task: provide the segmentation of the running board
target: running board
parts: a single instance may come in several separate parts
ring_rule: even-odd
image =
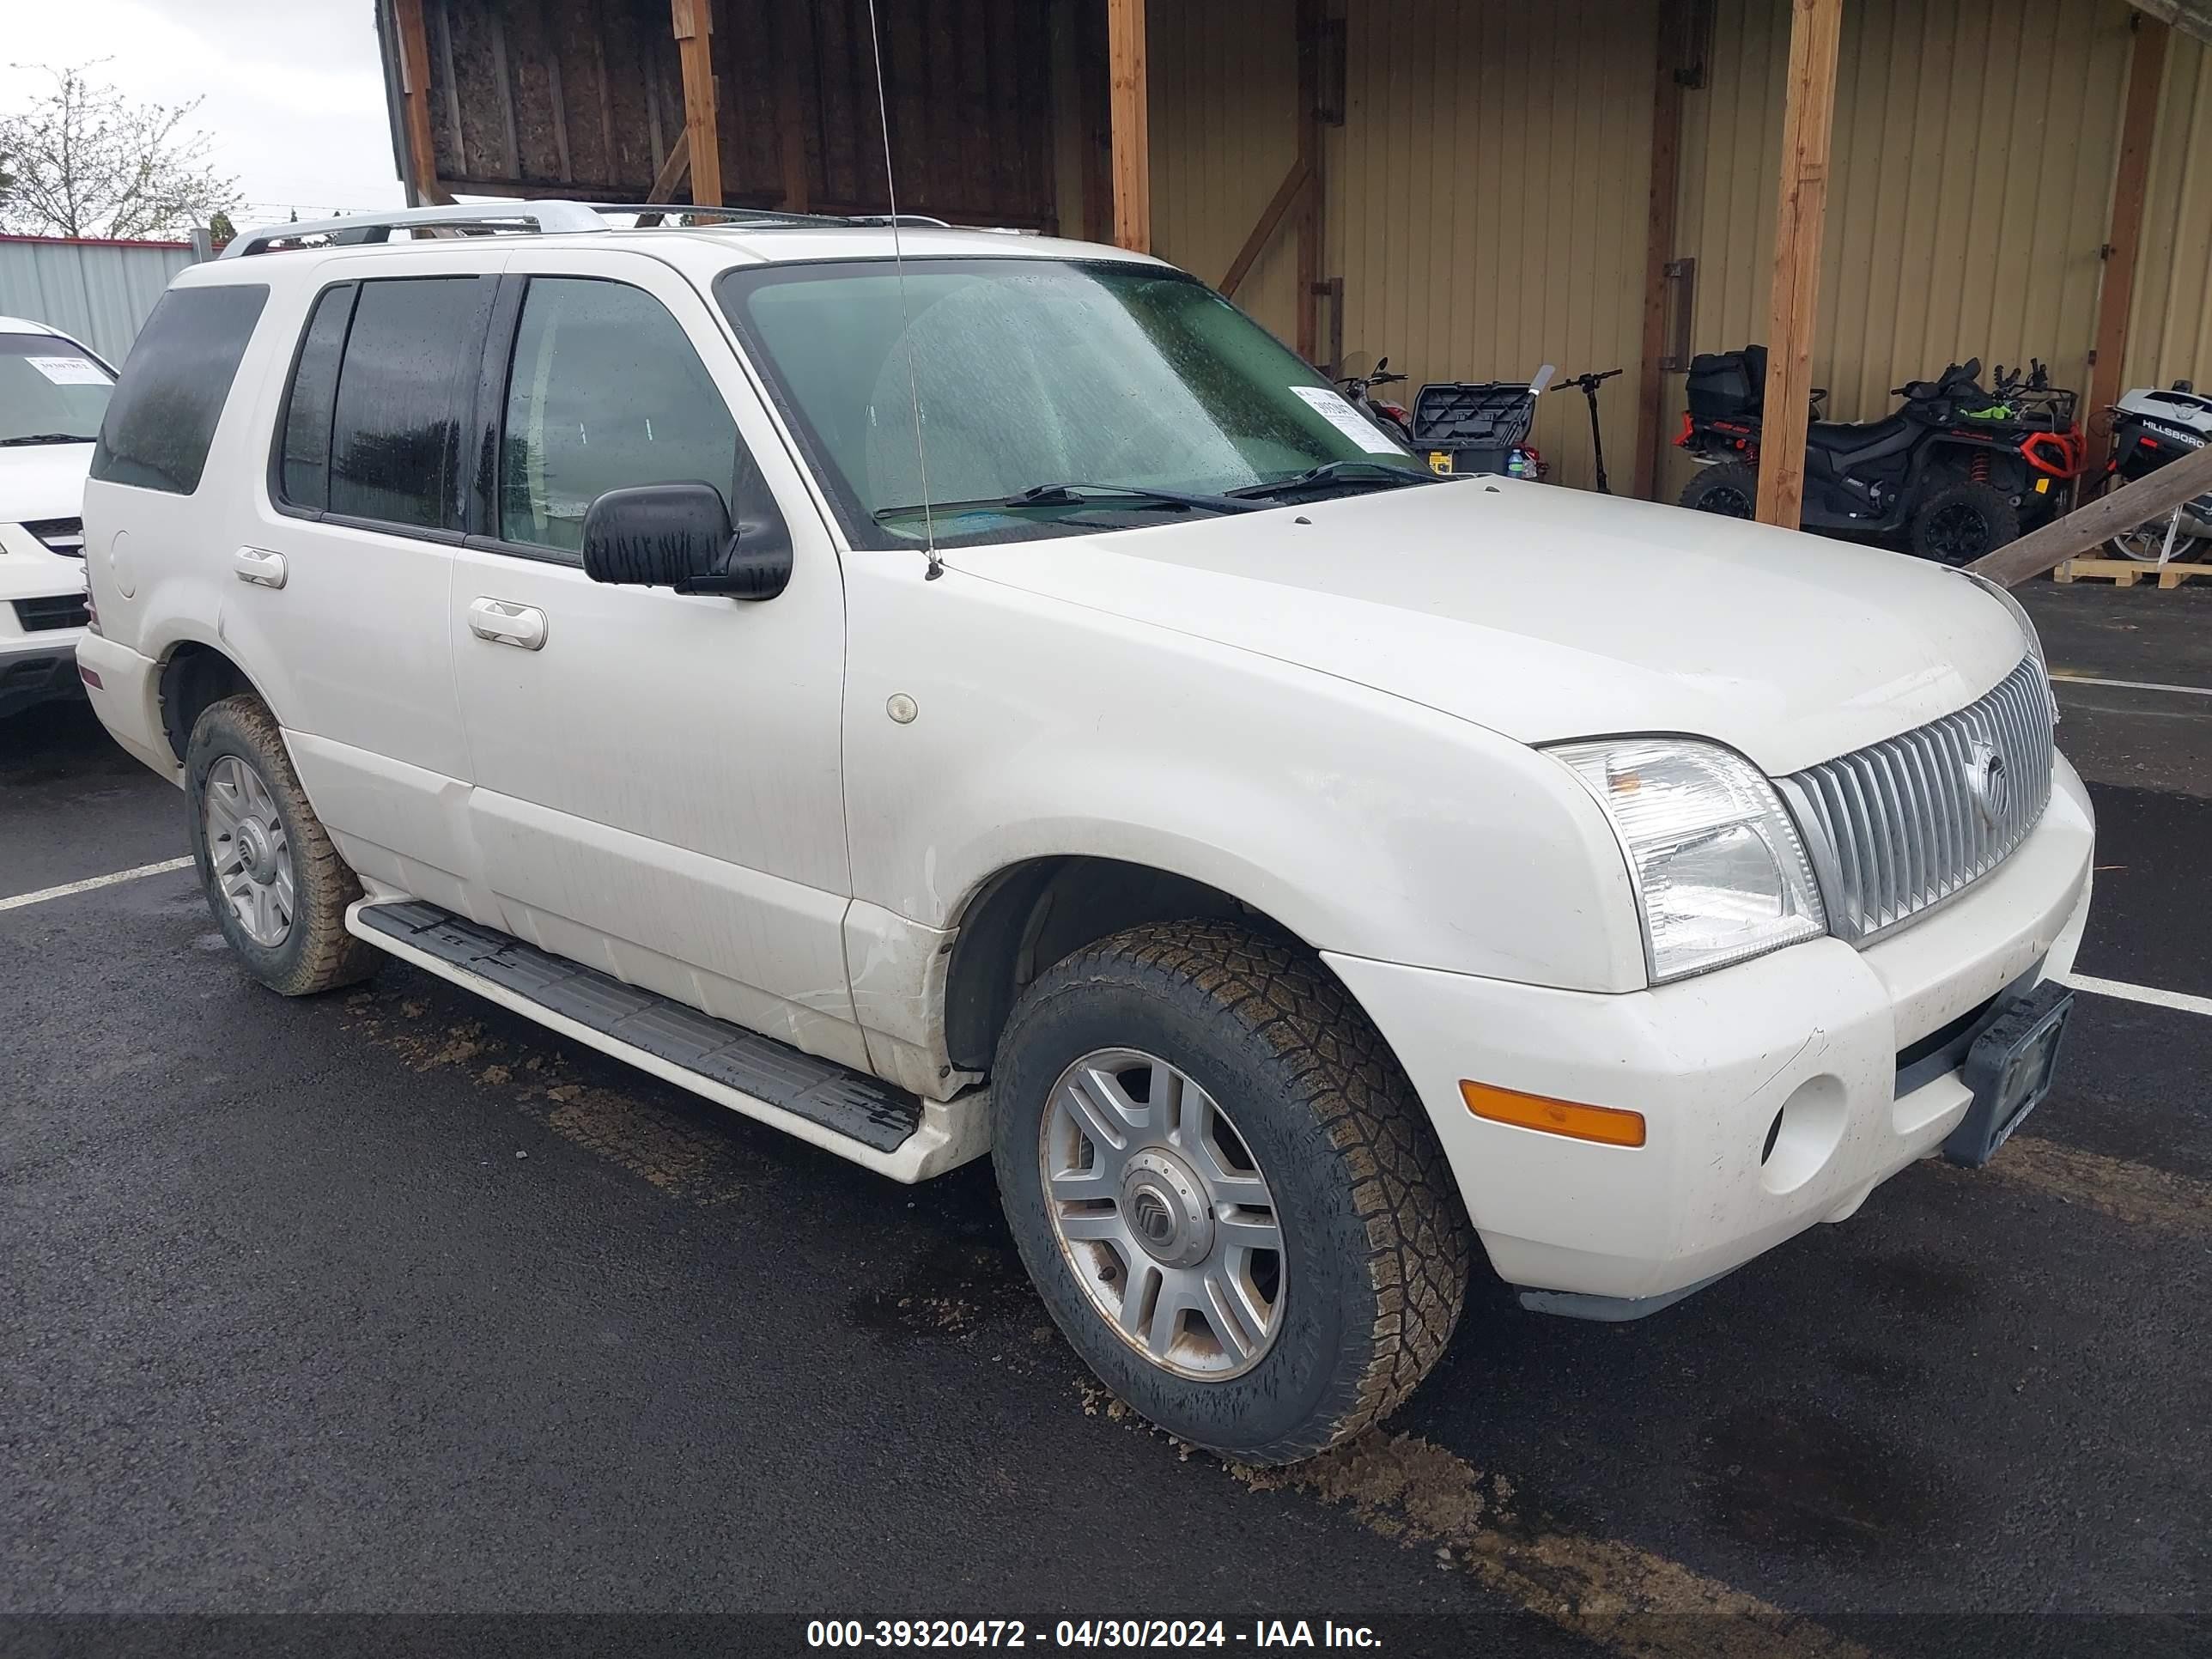
[[[950,1103],[927,1102],[890,1084],[721,1020],[420,900],[359,900],[346,911],[347,931],[382,951],[643,1070],[898,1181],[917,1182],[981,1156],[989,1145],[988,1095],[978,1090]]]

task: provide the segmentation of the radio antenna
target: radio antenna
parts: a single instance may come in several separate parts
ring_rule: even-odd
[[[916,447],[927,564],[926,580],[934,580],[943,574],[944,565],[937,552],[917,379],[911,335],[911,319],[904,283],[900,218],[875,0],[868,0],[872,54],[877,88],[890,208],[889,223],[893,246],[894,266],[902,319],[901,343],[905,354]]]

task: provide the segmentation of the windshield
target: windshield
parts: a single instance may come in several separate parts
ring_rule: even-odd
[[[716,292],[811,455],[855,547],[920,544],[927,496],[941,545],[1003,541],[1168,522],[1209,509],[1200,498],[1291,479],[1340,463],[1342,473],[1306,484],[1307,495],[1386,487],[1421,469],[1404,447],[1346,402],[1323,377],[1221,296],[1190,277],[1155,265],[1022,258],[908,260],[903,276],[885,259],[741,268],[721,277]],[[919,400],[923,441],[917,445],[913,408]]]
[[[108,372],[72,342],[52,335],[0,332],[0,443],[19,445],[94,441],[114,382]]]

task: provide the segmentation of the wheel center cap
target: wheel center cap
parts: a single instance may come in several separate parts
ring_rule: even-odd
[[[238,848],[246,874],[256,882],[267,882],[273,875],[276,861],[275,851],[269,832],[258,821],[248,819],[240,823],[235,833]]]
[[[1211,1250],[1214,1232],[1212,1209],[1196,1176],[1181,1158],[1162,1149],[1151,1147],[1131,1157],[1125,1169],[1122,1185],[1123,1211],[1138,1244],[1164,1267],[1187,1267],[1203,1260]]]

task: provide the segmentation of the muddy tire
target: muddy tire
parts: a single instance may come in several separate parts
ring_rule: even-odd
[[[1058,1327],[1113,1394],[1170,1434],[1246,1462],[1285,1464],[1314,1455],[1384,1418],[1407,1397],[1447,1347],[1464,1298],[1473,1244],[1462,1202],[1423,1109],[1373,1024],[1310,952],[1223,921],[1140,927],[1100,941],[1045,971],[1019,999],[999,1045],[994,1073],[994,1161],[1006,1213],[1025,1264]]]
[[[1741,463],[1731,462],[1703,467],[1681,494],[1679,503],[1683,508],[1747,520],[1755,515],[1758,484],[1756,470]]]
[[[228,940],[256,979],[284,996],[309,995],[357,981],[374,971],[379,954],[344,931],[343,912],[362,892],[352,871],[340,860],[299,784],[273,717],[257,697],[241,694],[215,702],[201,714],[192,730],[185,765],[192,847],[210,907]]]

